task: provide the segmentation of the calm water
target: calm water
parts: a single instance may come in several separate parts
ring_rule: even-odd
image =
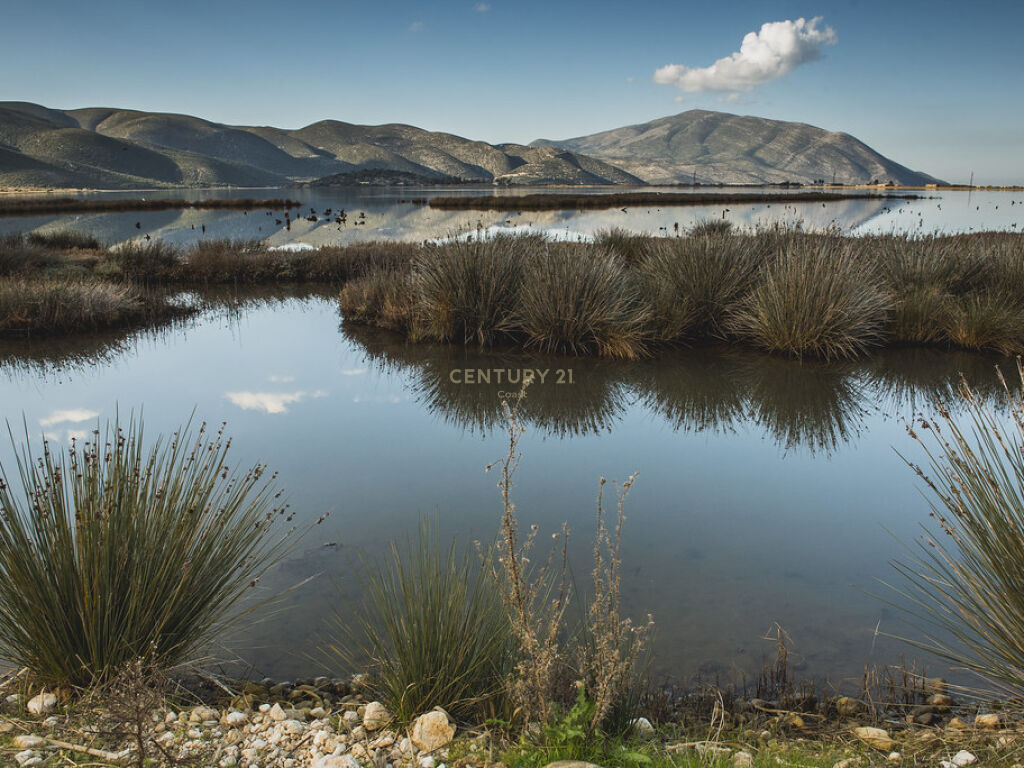
[[[994,358],[916,350],[888,352],[852,365],[800,364],[750,353],[695,350],[637,364],[475,352],[438,346],[405,344],[391,335],[343,325],[332,297],[313,294],[242,303],[163,331],[56,342],[0,344],[0,401],[3,417],[64,443],[119,411],[143,410],[150,435],[173,430],[192,413],[209,422],[227,421],[238,461],[264,461],[277,471],[300,521],[332,514],[304,539],[292,557],[261,583],[268,593],[315,577],[286,598],[279,617],[247,628],[230,649],[256,665],[256,673],[291,678],[317,670],[316,650],[335,611],[347,616],[358,597],[355,565],[359,551],[375,557],[389,540],[415,530],[420,516],[437,513],[445,533],[486,541],[495,533],[501,510],[496,478],[483,469],[506,451],[497,392],[515,387],[465,383],[466,370],[551,369],[544,383],[533,385],[523,409],[528,428],[514,494],[520,520],[551,533],[566,520],[574,532],[570,555],[578,582],[587,583],[598,477],[640,476],[628,503],[624,548],[624,602],[633,615],[653,614],[657,624],[657,669],[676,678],[749,679],[774,646],[763,638],[776,622],[790,634],[797,666],[806,674],[857,678],[866,662],[893,662],[904,648],[874,632],[906,632],[897,614],[864,591],[885,591],[875,580],[894,577],[889,561],[902,555],[897,537],[911,540],[928,514],[915,479],[893,449],[916,456],[902,422],[937,394],[949,393],[961,371],[986,392],[995,392]]]
[[[0,218],[0,233],[19,231],[49,231],[70,228],[90,231],[109,243],[148,235],[186,244],[201,238],[257,238],[273,246],[341,244],[369,239],[427,240],[466,233],[516,230],[543,231],[560,238],[589,237],[601,229],[620,227],[638,232],[670,235],[700,220],[726,218],[742,229],[775,223],[801,223],[812,230],[836,225],[852,233],[906,231],[927,233],[991,230],[1024,231],[1024,192],[959,192],[937,191],[911,192],[923,197],[913,201],[868,199],[821,203],[730,205],[725,212],[722,206],[611,209],[606,211],[568,211],[516,212],[514,197],[536,189],[482,190],[478,189],[369,188],[172,191],[141,193],[150,197],[288,197],[316,210],[319,220],[311,223],[302,218],[286,228],[281,210],[268,215],[266,211],[171,211]],[[408,202],[411,197],[499,193],[510,198],[509,210],[497,212],[435,210]],[[347,221],[343,226],[321,217],[325,208],[347,211]],[[104,197],[137,197],[139,193],[116,193]],[[608,189],[582,188],[578,193],[598,193]]]

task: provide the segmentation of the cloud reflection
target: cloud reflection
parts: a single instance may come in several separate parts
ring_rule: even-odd
[[[311,393],[303,391],[285,392],[254,392],[248,391],[228,392],[224,395],[233,404],[245,410],[255,410],[270,414],[278,414],[287,413],[289,406],[300,402],[307,398],[315,399],[325,397],[328,392],[321,390],[317,390]]]

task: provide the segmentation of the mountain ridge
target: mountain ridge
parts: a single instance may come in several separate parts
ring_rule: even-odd
[[[837,181],[863,183],[876,179],[903,184],[920,184],[938,181],[887,159],[850,135],[800,124],[698,110],[563,141],[538,140],[528,145],[510,143],[493,144],[395,122],[374,126],[324,119],[299,128],[228,125],[189,115],[104,107],[61,110],[27,102],[0,102],[0,187],[89,188],[123,189],[219,186],[285,186],[298,183],[348,183],[353,179],[417,178],[440,183],[463,182],[527,185],[689,184],[694,178],[701,183],[806,183],[838,173]]]
[[[555,146],[602,160],[622,168],[651,184],[688,184],[695,180],[700,183],[753,184],[794,182],[804,184],[819,181],[854,184],[891,181],[899,185],[919,185],[943,182],[925,173],[910,169],[882,155],[863,142],[847,133],[828,130],[807,124],[705,110],[693,109],[674,115],[564,140],[537,139],[530,146]]]

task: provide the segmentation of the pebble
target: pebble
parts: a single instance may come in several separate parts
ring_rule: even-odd
[[[754,762],[753,756],[749,752],[741,750],[735,753],[732,758],[732,765],[736,768],[753,768]]]
[[[231,711],[224,717],[224,721],[228,726],[235,727],[244,726],[248,720],[247,716],[243,712]]]
[[[28,701],[27,708],[29,713],[35,715],[41,715],[48,714],[56,708],[57,703],[57,699],[56,695],[44,691]]]
[[[640,717],[633,719],[630,723],[630,725],[637,735],[644,736],[651,736],[655,734],[655,729],[651,722],[645,717]]]
[[[29,768],[32,766],[43,765],[44,759],[38,752],[31,750],[25,750],[16,754],[15,757],[16,762],[23,768]]]
[[[21,750],[27,750],[40,748],[46,745],[47,742],[43,738],[31,735],[17,735],[12,740],[12,745]]]
[[[975,726],[980,729],[989,730],[995,730],[1002,727],[1002,719],[1000,715],[996,713],[989,713],[987,714],[978,714],[975,718]]]
[[[383,704],[377,701],[367,704],[362,717],[362,723],[364,728],[368,731],[374,731],[382,729],[390,723],[392,719],[391,715]]]
[[[951,762],[958,768],[964,768],[977,762],[978,758],[973,754],[966,750],[962,750],[953,757]]]
[[[884,730],[879,728],[873,727],[863,726],[853,729],[854,735],[860,740],[869,746],[884,751],[891,751],[896,744],[895,740]]]

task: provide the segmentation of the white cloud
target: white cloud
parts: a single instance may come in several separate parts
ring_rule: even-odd
[[[480,13],[486,13],[491,9],[491,5],[486,2],[477,2],[474,6],[474,10]]]
[[[413,32],[418,32],[422,30],[424,26],[424,22],[419,20],[412,22],[408,27],[408,31]]]
[[[652,79],[657,83],[674,85],[686,93],[709,92],[748,92],[758,85],[780,78],[802,64],[820,58],[822,45],[834,45],[838,39],[834,30],[829,26],[817,27],[822,17],[814,17],[808,21],[803,18],[765,23],[758,32],[749,32],[743,39],[739,51],[718,60],[707,67],[693,68],[673,64],[658,68]]]
[[[52,412],[46,417],[39,420],[40,426],[47,427],[62,423],[78,423],[97,418],[100,414],[96,411],[79,408],[75,409],[57,410]]]
[[[272,375],[268,377],[269,382],[280,383],[290,383],[295,381],[295,377],[291,375]]]
[[[366,368],[352,368],[348,369],[341,369],[340,373],[344,376],[356,376],[366,374],[369,370]]]

